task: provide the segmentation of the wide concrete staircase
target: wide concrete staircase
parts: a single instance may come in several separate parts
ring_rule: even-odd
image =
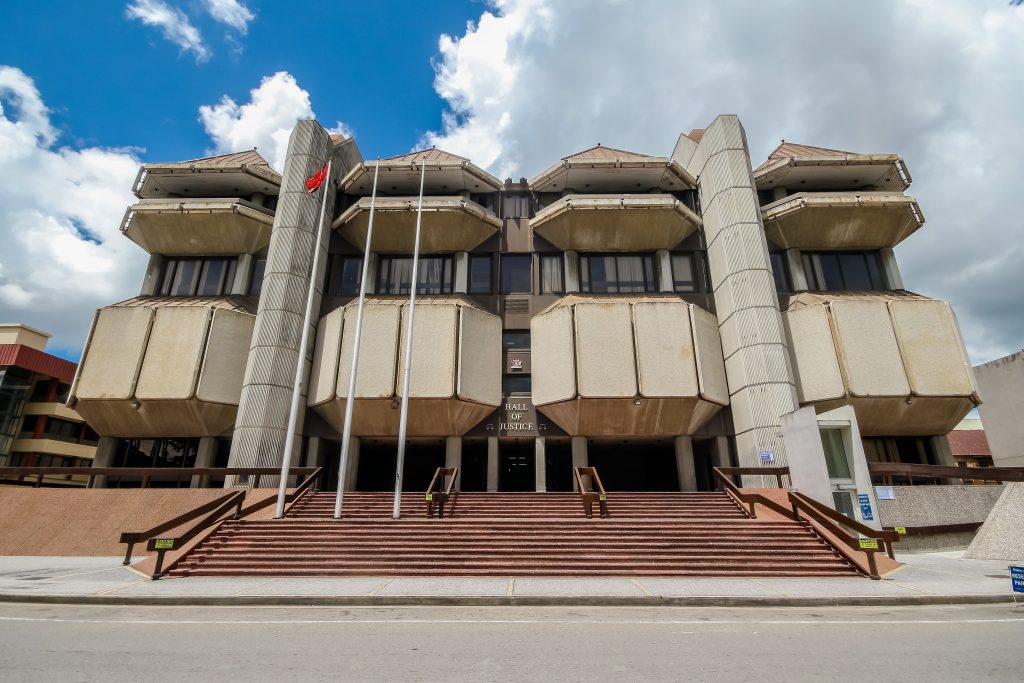
[[[571,576],[853,576],[857,571],[806,524],[787,520],[749,519],[725,493],[609,493],[609,518],[586,518],[577,493],[471,493],[460,493],[441,519],[427,517],[422,493],[403,496],[402,519],[393,521],[391,493],[346,493],[343,520],[333,520],[334,493],[312,493],[299,500],[284,520],[227,521],[169,572],[178,576],[524,576],[528,575]]]

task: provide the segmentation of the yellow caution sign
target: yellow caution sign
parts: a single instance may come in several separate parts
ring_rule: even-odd
[[[906,527],[895,527],[895,532],[899,535],[906,535],[907,532]]]
[[[173,549],[174,545],[174,539],[165,538],[163,539],[155,539],[154,545],[154,549],[160,550],[161,549]]]
[[[861,549],[878,549],[878,541],[875,539],[868,539],[859,539],[859,544]]]

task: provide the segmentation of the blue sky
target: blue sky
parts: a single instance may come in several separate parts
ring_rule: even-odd
[[[415,2],[245,2],[255,16],[244,35],[214,20],[199,2],[167,2],[183,10],[208,44],[213,56],[201,63],[162,36],[160,31],[126,15],[126,0],[70,1],[44,3],[4,2],[5,19],[0,25],[0,63],[16,66],[31,76],[53,114],[52,122],[64,132],[64,142],[78,146],[137,147],[146,161],[172,161],[201,155],[211,144],[197,116],[198,106],[217,102],[225,94],[241,102],[264,75],[287,70],[310,94],[316,112],[345,121],[358,135],[362,147],[377,156],[407,152],[425,132],[440,127],[443,102],[431,87],[434,74],[431,62],[437,55],[439,35],[464,33],[467,21],[479,18],[483,5],[475,1]],[[237,40],[240,50],[224,38],[226,33]]]
[[[315,116],[326,127],[352,133],[365,157],[388,156],[431,144],[467,157],[500,177],[531,177],[570,153],[601,143],[654,155],[669,155],[679,134],[707,125],[720,113],[738,114],[745,127],[753,163],[757,166],[781,140],[864,153],[900,153],[908,164],[927,224],[896,249],[906,289],[953,304],[971,360],[980,364],[1024,347],[1024,215],[1017,209],[1024,165],[1024,8],[1003,0],[894,0],[859,3],[782,0],[764,4],[747,0],[487,0],[434,2],[271,2],[267,0],[109,0],[34,2],[0,1],[0,321],[20,321],[54,334],[50,350],[77,360],[95,309],[136,295],[148,257],[118,231],[139,164],[257,148],[278,167],[294,120]]]

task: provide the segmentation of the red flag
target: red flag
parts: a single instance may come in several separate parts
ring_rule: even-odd
[[[322,169],[306,180],[305,183],[307,190],[311,193],[315,192],[322,184],[327,177],[328,167],[326,163]]]

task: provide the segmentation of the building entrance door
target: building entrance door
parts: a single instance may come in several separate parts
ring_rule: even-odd
[[[533,439],[512,439],[499,441],[499,468],[498,491],[534,491],[536,487],[535,460],[535,445]]]
[[[667,440],[653,441],[589,440],[587,448],[588,464],[596,468],[606,490],[611,491],[680,491],[673,443]]]
[[[858,518],[855,512],[857,506],[855,500],[856,487],[852,472],[850,460],[844,442],[842,430],[837,428],[821,429],[820,434],[835,508],[838,512],[853,518]]]

